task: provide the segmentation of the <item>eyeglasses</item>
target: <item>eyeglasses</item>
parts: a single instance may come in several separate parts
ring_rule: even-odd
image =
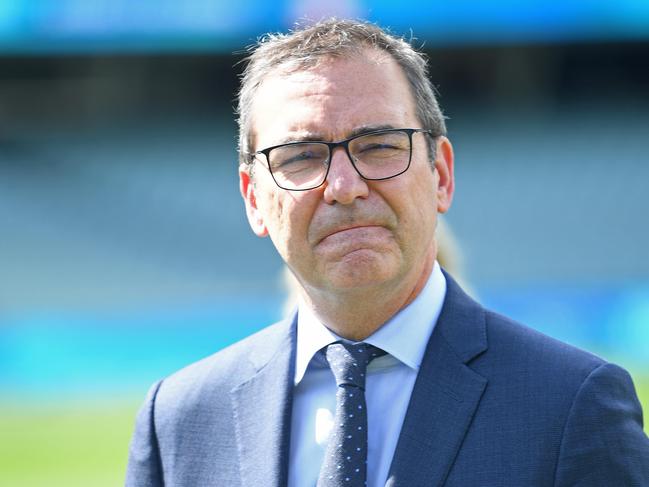
[[[412,137],[414,133],[424,133],[432,137],[433,133],[427,130],[406,128],[407,129],[387,129],[368,132],[337,142],[314,141],[294,142],[269,147],[251,154],[252,159],[261,153],[265,156],[268,168],[275,182],[280,188],[293,191],[303,191],[316,188],[324,184],[328,174],[333,150],[338,147],[344,148],[354,168],[363,179],[370,180],[383,180],[395,177],[408,170],[412,154]]]

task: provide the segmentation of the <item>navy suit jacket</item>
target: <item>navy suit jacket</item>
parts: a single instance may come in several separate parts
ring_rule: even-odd
[[[550,338],[485,309],[470,299],[448,275],[447,297],[417,377],[386,485],[392,487],[524,487],[528,486],[649,487],[649,440],[642,430],[642,412],[631,379],[624,370],[597,357]],[[130,451],[126,483],[127,487],[175,486],[284,487],[287,483],[292,397],[296,343],[295,317],[270,327],[153,385],[139,414]]]

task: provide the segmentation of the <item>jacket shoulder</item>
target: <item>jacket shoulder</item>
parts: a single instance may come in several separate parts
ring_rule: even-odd
[[[229,391],[253,375],[260,369],[283,347],[291,346],[292,320],[288,319],[269,326],[205,358],[191,364],[161,380],[156,395],[156,409],[160,411],[176,409],[180,406],[201,403],[208,401],[222,402]]]
[[[537,369],[548,374],[559,374],[563,376],[572,376],[576,381],[580,382],[596,368],[606,364],[605,360],[591,353],[574,346],[551,337],[509,318],[489,310],[485,310],[487,336],[490,354],[497,355],[501,363],[519,364],[518,368],[525,364],[532,369]]]

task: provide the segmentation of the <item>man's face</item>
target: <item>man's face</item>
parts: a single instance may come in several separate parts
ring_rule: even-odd
[[[453,189],[452,150],[447,138],[438,139],[434,171],[429,160],[426,135],[417,132],[413,137],[412,161],[408,171],[394,178],[381,181],[366,181],[356,172],[343,148],[337,148],[332,155],[330,171],[323,186],[307,191],[287,191],[276,186],[269,172],[263,155],[258,156],[252,181],[246,166],[240,167],[240,188],[245,201],[250,223],[257,236],[269,235],[280,254],[307,292],[339,293],[347,290],[384,289],[425,280],[435,258],[434,235],[437,213],[446,211],[450,205]],[[264,79],[256,95],[252,107],[254,151],[286,142],[308,140],[339,141],[360,130],[378,128],[420,128],[408,83],[399,65],[386,54],[369,50],[362,56],[325,60],[315,67],[287,74],[279,72]]]

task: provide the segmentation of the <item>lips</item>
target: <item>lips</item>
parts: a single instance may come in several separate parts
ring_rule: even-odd
[[[379,225],[374,225],[364,224],[360,225],[345,227],[333,232],[324,238],[328,238],[334,236],[338,234],[350,234],[354,233],[355,234],[373,230],[374,229],[379,229],[384,227]]]
[[[341,227],[330,233],[323,238],[318,242],[317,247],[320,251],[331,252],[338,254],[345,254],[364,249],[370,249],[384,246],[386,239],[391,239],[391,232],[383,226],[375,225],[358,225]]]
[[[314,246],[318,246],[325,241],[342,241],[347,239],[377,237],[383,232],[391,233],[396,228],[397,220],[395,215],[387,205],[381,201],[374,201],[364,200],[353,205],[343,207],[336,205],[329,206],[325,205],[321,206],[315,214],[310,224],[308,241]]]
[[[355,223],[339,226],[334,226],[322,230],[319,234],[319,236],[316,240],[316,244],[321,244],[324,240],[333,239],[351,238],[353,236],[362,236],[363,234],[370,233],[380,229],[384,229],[383,225],[375,223]]]

